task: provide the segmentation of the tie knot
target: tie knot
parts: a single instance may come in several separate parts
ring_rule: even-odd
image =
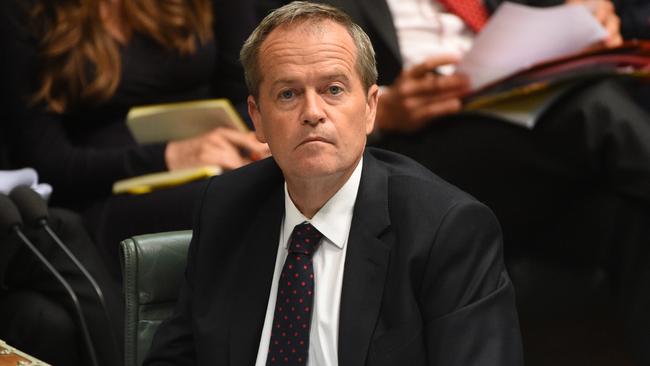
[[[317,249],[323,236],[321,233],[308,222],[303,222],[302,224],[296,225],[292,233],[289,248],[289,253],[299,253],[311,257]]]

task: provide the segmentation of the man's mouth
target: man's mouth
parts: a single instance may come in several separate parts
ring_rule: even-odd
[[[319,136],[309,136],[303,140],[299,145],[304,145],[309,143],[316,142],[331,143],[330,141],[323,137]]]

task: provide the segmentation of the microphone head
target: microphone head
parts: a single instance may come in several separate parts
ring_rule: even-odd
[[[26,222],[30,224],[35,224],[43,220],[48,220],[48,210],[46,202],[40,197],[40,195],[27,186],[22,185],[14,188],[9,195],[18,209],[24,220]]]
[[[22,220],[17,208],[16,207],[9,197],[3,194],[0,194],[0,234],[4,235],[10,232],[13,227],[22,225]]]

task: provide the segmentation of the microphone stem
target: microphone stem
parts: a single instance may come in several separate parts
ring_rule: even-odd
[[[82,273],[93,288],[98,298],[107,322],[107,328],[110,334],[113,346],[117,351],[116,339],[115,334],[107,308],[103,292],[91,274],[87,270],[85,266],[81,264],[74,254],[69,249],[60,239],[56,233],[50,227],[45,220],[40,220],[40,224],[52,239]]]
[[[74,254],[63,244],[59,238],[47,224],[41,221],[41,226],[46,230],[49,235],[53,240],[59,247],[68,257],[74,264],[83,274],[88,280],[91,284],[101,303],[103,307],[105,302],[103,293],[101,289],[94,279],[84,266],[80,263]]]
[[[93,366],[99,366],[94,347],[92,344],[90,334],[79,303],[77,296],[67,282],[41,253],[22,232],[17,226],[13,226],[13,230],[16,234],[27,246],[39,260],[67,291],[72,301],[77,313],[84,340],[88,349]]]

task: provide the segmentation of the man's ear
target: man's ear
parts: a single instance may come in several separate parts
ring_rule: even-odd
[[[256,138],[263,143],[267,143],[266,138],[263,129],[259,108],[253,96],[249,95],[247,99],[247,104],[249,116],[250,116],[252,120],[254,125]]]
[[[372,133],[375,123],[379,93],[379,87],[374,83],[368,90],[367,97],[366,118],[365,122],[366,132],[367,135]]]

